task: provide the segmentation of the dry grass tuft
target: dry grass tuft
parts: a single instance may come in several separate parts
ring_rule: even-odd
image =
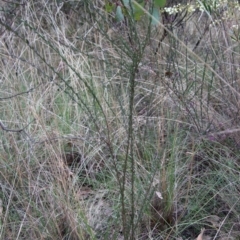
[[[135,24],[131,21],[116,23],[112,14],[104,10],[104,1],[93,1],[65,2],[40,0],[18,3],[8,2],[1,4],[0,29],[1,76],[0,85],[0,239],[7,239],[202,239],[236,239],[240,234],[239,176],[240,172],[239,80],[240,76],[238,16],[236,10],[229,4],[207,12],[196,11],[189,13],[184,21],[177,22],[183,13],[171,18],[165,25],[170,30],[163,39],[164,30],[161,25],[150,30],[147,17]]]

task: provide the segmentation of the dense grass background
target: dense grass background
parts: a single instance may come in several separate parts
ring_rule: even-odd
[[[239,239],[240,233],[240,133],[239,122],[240,100],[240,51],[239,4],[233,1],[221,2],[211,6],[209,2],[199,2],[200,6],[184,4],[183,10],[177,14],[162,13],[161,24],[152,27],[149,17],[145,15],[137,23],[126,14],[124,22],[115,22],[114,12],[106,13],[103,1],[53,1],[39,0],[1,3],[0,34],[0,122],[0,239],[165,239],[222,239]],[[174,7],[174,2],[167,2],[168,7]],[[204,227],[204,236],[198,236]],[[189,11],[193,6],[197,7],[195,11]]]

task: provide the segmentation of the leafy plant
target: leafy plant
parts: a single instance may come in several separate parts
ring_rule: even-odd
[[[136,1],[134,0],[123,0],[122,2],[118,1],[114,3],[110,2],[111,1],[106,1],[105,6],[105,10],[109,13],[113,12],[115,8],[115,17],[117,22],[119,22],[123,21],[125,16],[130,15],[133,20],[136,21],[140,21],[148,11],[153,18],[152,23],[152,25],[157,25],[160,20],[160,8],[163,8],[166,4],[166,0],[154,0],[152,3],[147,0]],[[147,8],[148,6],[149,10]]]

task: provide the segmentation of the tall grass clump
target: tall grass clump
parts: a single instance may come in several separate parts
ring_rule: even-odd
[[[239,84],[240,75],[239,48],[238,3],[217,1],[213,4],[206,1],[176,3],[172,1],[116,1],[40,1],[1,2],[0,35],[1,70],[0,119],[0,170],[0,239],[201,239],[237,239],[240,234],[239,179],[240,175]]]

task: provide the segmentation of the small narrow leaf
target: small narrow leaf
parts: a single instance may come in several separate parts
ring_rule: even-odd
[[[119,6],[117,6],[116,11],[116,18],[117,22],[120,22],[124,20],[124,16],[122,12],[122,8]]]
[[[159,8],[154,7],[151,14],[152,16],[152,25],[155,26],[159,24],[160,20],[160,15]]]
[[[165,7],[166,4],[166,0],[154,0],[154,5],[159,7],[163,7],[161,8]]]
[[[111,3],[106,3],[105,5],[105,9],[107,13],[111,13],[113,10],[114,5]]]
[[[131,0],[123,0],[123,5],[127,8],[129,8],[129,3],[130,5],[129,1]]]
[[[134,18],[136,21],[140,20],[143,15],[144,15],[144,11],[143,6],[144,8],[144,2],[138,4],[142,5],[141,6],[141,7],[138,5],[134,3],[134,7],[133,5],[134,11]]]

